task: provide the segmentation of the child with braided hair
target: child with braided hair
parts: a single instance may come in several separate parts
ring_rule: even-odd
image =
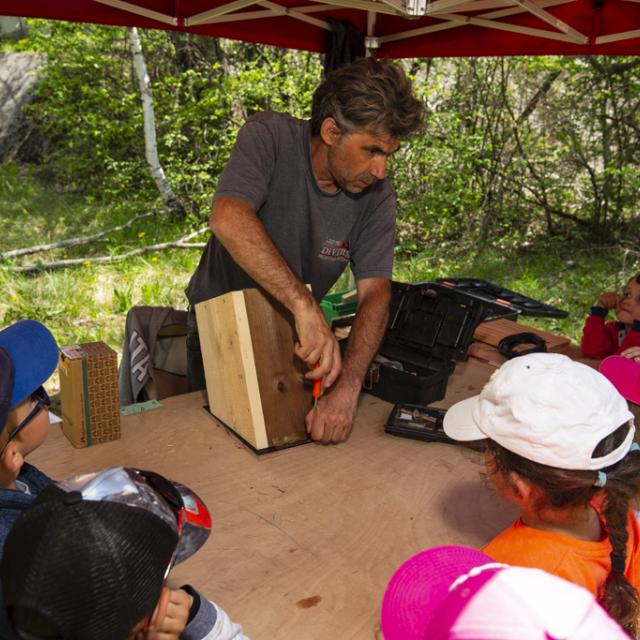
[[[500,562],[545,570],[589,589],[614,619],[633,637],[638,633],[640,612],[640,525],[631,507],[640,495],[640,448],[633,441],[635,430],[632,416],[625,401],[608,380],[595,370],[559,354],[535,353],[510,360],[499,369],[479,395],[456,404],[446,414],[444,422],[445,433],[458,440],[488,438],[485,459],[489,479],[499,492],[520,509],[521,517],[484,547],[482,551]]]

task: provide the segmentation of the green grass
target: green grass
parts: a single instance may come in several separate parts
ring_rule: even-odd
[[[0,263],[0,282],[3,292],[0,302],[0,326],[5,326],[19,319],[30,318],[40,320],[50,328],[61,345],[100,339],[119,350],[122,342],[126,312],[131,306],[143,304],[184,308],[186,303],[183,291],[200,255],[200,249],[185,249],[156,252],[106,265],[94,265],[91,256],[120,254],[140,246],[177,239],[202,225],[202,221],[187,221],[179,224],[162,214],[141,220],[132,226],[89,245],[51,251]],[[134,199],[126,203],[98,203],[79,196],[56,192],[52,187],[37,180],[32,174],[20,171],[11,165],[0,165],[0,252],[94,233],[123,223],[140,213],[161,209],[156,202],[141,202]],[[86,256],[86,262],[81,266],[25,274],[12,271],[12,265]]]
[[[67,250],[60,250],[0,263],[0,282],[3,292],[0,302],[0,327],[22,318],[37,318],[50,328],[61,345],[101,339],[119,351],[122,342],[126,312],[132,306],[142,304],[186,308],[184,290],[200,256],[200,249],[162,251],[108,265],[92,265],[91,256],[123,253],[137,247],[178,238],[203,224],[202,220],[188,220],[179,224],[160,213],[93,244]],[[593,247],[563,242],[541,242],[520,250],[504,251],[489,249],[479,254],[460,254],[455,242],[426,248],[419,255],[397,261],[395,275],[398,280],[413,281],[446,276],[472,276],[486,279],[567,310],[570,316],[565,319],[521,319],[526,323],[578,339],[586,313],[601,290],[619,289],[629,276],[640,268],[637,257],[633,258],[614,248]],[[6,163],[0,166],[0,252],[92,233],[123,223],[140,213],[160,208],[157,202],[137,201],[134,194],[128,202],[101,203],[76,195],[60,192],[30,172]],[[11,270],[11,265],[88,255],[86,265],[31,274],[21,274]],[[345,288],[347,280],[344,276],[335,288]]]

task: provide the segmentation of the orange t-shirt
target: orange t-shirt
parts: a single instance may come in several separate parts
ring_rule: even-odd
[[[612,549],[608,537],[601,541],[584,541],[565,535],[533,528],[526,525],[519,519],[482,548],[483,552],[500,562],[512,565],[542,569],[588,589],[597,597],[611,569],[610,553]],[[627,527],[628,535],[625,577],[640,593],[640,527],[637,519],[633,512],[629,511]]]

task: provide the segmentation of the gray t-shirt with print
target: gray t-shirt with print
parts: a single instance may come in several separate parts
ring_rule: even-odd
[[[324,192],[318,186],[311,167],[309,123],[281,113],[265,112],[253,116],[240,130],[228,163],[219,180],[215,198],[227,197],[243,199],[253,207],[271,239],[291,269],[304,284],[311,284],[314,297],[320,301],[342,273],[349,260],[356,279],[376,277],[391,278],[395,237],[396,195],[386,179],[360,194],[351,194],[342,190],[335,193]],[[259,286],[233,259],[216,237],[212,235],[185,292],[191,305],[230,291]]]

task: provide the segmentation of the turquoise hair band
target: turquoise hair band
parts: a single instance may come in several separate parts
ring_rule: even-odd
[[[599,470],[597,473],[597,477],[594,483],[595,487],[601,488],[605,486],[607,482],[607,475],[605,471]],[[628,453],[635,451],[640,451],[640,445],[634,441],[629,448]]]

